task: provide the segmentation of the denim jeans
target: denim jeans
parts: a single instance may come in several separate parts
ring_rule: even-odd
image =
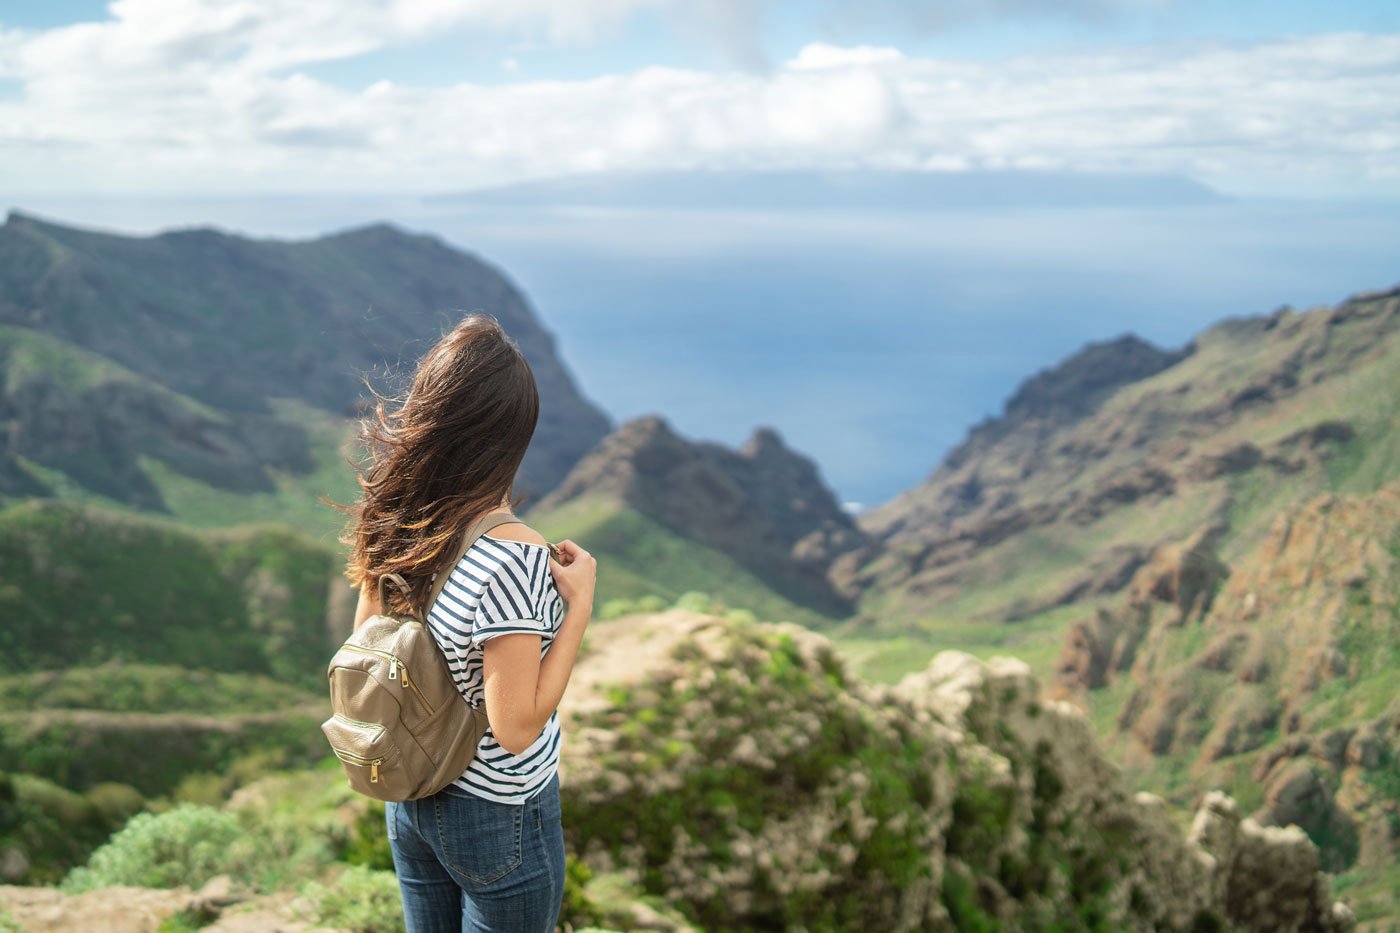
[[[408,933],[442,933],[446,931],[490,931],[494,933],[554,933],[563,902],[565,853],[557,772],[533,797],[522,804],[504,804],[476,796],[450,784],[430,797],[385,804],[387,832],[399,883]]]

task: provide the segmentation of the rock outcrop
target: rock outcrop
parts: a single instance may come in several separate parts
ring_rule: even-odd
[[[894,686],[868,685],[851,677],[830,640],[795,625],[758,626],[674,610],[616,620],[579,666],[565,704],[567,739],[562,770],[568,840],[591,866],[626,874],[648,893],[665,898],[701,928],[862,928],[873,929],[1030,928],[1055,922],[1120,929],[1346,930],[1354,925],[1347,906],[1333,902],[1314,847],[1300,829],[1259,826],[1223,794],[1206,795],[1187,834],[1159,796],[1130,793],[1099,747],[1083,714],[1069,702],[1043,698],[1027,665],[1009,656],[984,660],[947,650]]]
[[[585,496],[624,504],[690,538],[730,556],[784,597],[822,612],[844,616],[851,606],[829,586],[825,572],[835,556],[859,546],[865,538],[821,478],[813,461],[788,447],[773,427],[758,427],[737,451],[716,443],[682,438],[659,414],[632,418],[598,443],[551,493],[533,506],[530,513],[547,513]]]
[[[1227,768],[1239,770],[1262,789],[1260,804],[1251,816],[1262,825],[1302,827],[1320,844],[1326,870],[1388,864],[1400,853],[1400,706],[1393,686],[1400,654],[1400,480],[1372,494],[1325,494],[1277,515],[1262,539],[1227,568],[1212,546],[1213,528],[1161,548],[1137,574],[1117,607],[1101,608],[1070,626],[1051,694],[1084,703],[1088,692],[1127,678],[1132,687],[1115,720],[1127,762],[1148,765],[1143,755],[1179,758],[1197,781],[1224,780]]]

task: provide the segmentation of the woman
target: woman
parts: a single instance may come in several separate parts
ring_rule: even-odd
[[[433,796],[385,805],[385,818],[408,932],[455,930],[553,932],[562,903],[565,863],[557,769],[562,738],[557,711],[592,611],[596,564],[591,554],[568,539],[559,544],[557,561],[542,536],[521,522],[499,524],[475,542],[453,568],[426,620],[467,703],[486,703],[489,726],[467,771]],[[391,593],[389,610],[415,610],[431,590],[432,574],[453,558],[463,529],[482,514],[513,514],[515,476],[536,427],[540,402],[532,370],[516,344],[490,315],[470,314],[422,357],[405,401],[380,397],[362,435],[372,455],[359,480],[363,495],[353,508],[344,540],[351,552],[346,576],[361,589],[355,626],[379,611],[376,581],[385,573],[400,572],[413,590],[414,607],[399,604],[403,594]],[[385,400],[399,406],[386,415]]]

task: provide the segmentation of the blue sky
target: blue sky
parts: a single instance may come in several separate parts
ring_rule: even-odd
[[[1184,174],[1232,193],[1363,198],[1400,196],[1400,24],[1393,4],[1142,0],[867,0],[857,3],[720,0],[513,0],[125,0],[107,5],[79,0],[9,3],[0,12],[0,172],[10,190],[156,195],[466,190],[549,176],[631,169],[1041,169]]]
[[[867,0],[859,4],[694,0],[128,0],[113,4],[51,0],[0,6],[0,200],[65,222],[132,232],[211,223],[254,235],[309,235],[381,219],[436,232],[504,267],[530,296],[584,390],[617,419],[661,412],[685,435],[735,445],[764,423],[815,459],[844,500],[874,504],[918,482],[977,419],[996,412],[1021,380],[1088,342],[1132,331],[1174,347],[1219,317],[1336,299],[1398,281],[1392,258],[1400,210],[1400,25],[1394,4],[1137,0]],[[1185,176],[1246,201],[944,216],[938,211],[765,214],[761,211],[577,210],[555,203],[486,208],[419,197],[561,176],[628,171],[687,173],[700,170],[943,171],[984,169]],[[853,356],[846,315],[860,308],[870,336]],[[758,358],[716,374],[737,348]]]
[[[839,4],[769,3],[752,21],[756,46],[772,60],[781,60],[811,41],[896,46],[907,54],[993,58],[1047,49],[1105,44],[1210,41],[1248,41],[1331,32],[1386,33],[1400,31],[1400,4],[1378,0],[1321,3],[1302,0],[1231,0],[1227,2],[1195,2],[986,4],[989,9],[1022,7],[1020,15],[969,13],[958,21],[935,29],[892,14],[842,15]],[[347,86],[368,85],[387,76],[404,83],[439,84],[460,80],[508,80],[519,74],[502,66],[508,58],[539,77],[580,78],[656,64],[701,68],[733,66],[737,60],[720,37],[700,35],[656,9],[642,10],[593,40],[558,43],[495,35],[474,47],[467,27],[437,39],[355,57],[320,69],[327,78]],[[26,29],[45,29],[110,18],[106,0],[11,0],[0,13],[0,24]]]

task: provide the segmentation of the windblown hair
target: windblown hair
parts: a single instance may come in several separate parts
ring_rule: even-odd
[[[388,605],[380,611],[419,611],[431,589],[432,575],[455,557],[455,548],[466,525],[485,512],[504,506],[514,493],[514,480],[537,425],[539,409],[538,385],[522,352],[493,316],[479,313],[467,316],[420,359],[406,399],[383,396],[365,381],[376,400],[372,416],[360,421],[360,444],[370,452],[364,468],[354,464],[362,495],[352,507],[322,500],[351,516],[339,540],[350,548],[345,576],[356,589],[367,583],[372,593],[383,574],[401,573],[413,593],[410,607],[396,587],[386,588]],[[523,496],[508,501],[514,510]]]

